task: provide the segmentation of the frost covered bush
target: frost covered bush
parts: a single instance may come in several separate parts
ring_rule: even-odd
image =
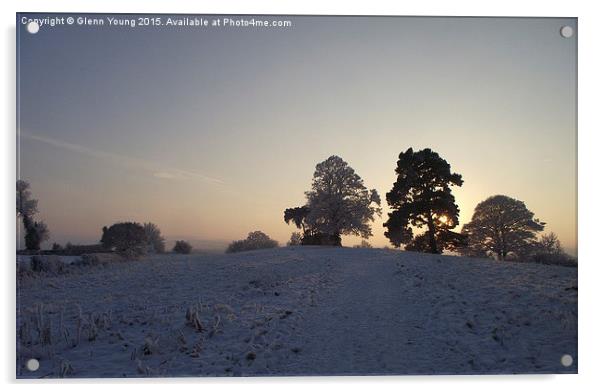
[[[272,239],[267,235],[260,231],[256,231],[248,234],[248,237],[245,239],[232,242],[227,248],[226,253],[233,253],[252,250],[273,248],[278,247],[278,242]]]
[[[81,256],[80,261],[74,264],[76,265],[89,266],[106,265],[110,263],[119,262],[125,260],[117,254],[111,253],[93,253],[91,254],[85,254]]]
[[[173,250],[175,253],[186,254],[190,254],[192,250],[192,246],[187,242],[183,240],[179,240],[181,241],[176,241]]]
[[[36,272],[54,273],[57,274],[64,273],[66,270],[66,266],[58,256],[32,256],[30,262],[30,267],[31,271]]]

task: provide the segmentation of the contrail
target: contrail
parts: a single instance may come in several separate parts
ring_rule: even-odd
[[[23,138],[44,143],[56,147],[93,157],[118,163],[123,166],[133,168],[140,168],[150,172],[157,178],[172,179],[179,179],[196,178],[204,181],[213,183],[224,184],[222,180],[204,175],[200,173],[174,168],[168,168],[162,167],[152,162],[136,158],[129,157],[104,151],[94,149],[80,145],[32,134],[20,130],[19,136]]]

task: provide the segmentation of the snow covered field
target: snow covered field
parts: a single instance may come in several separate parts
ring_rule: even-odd
[[[566,373],[577,372],[577,268],[501,262],[376,249],[290,247],[228,255],[159,255],[143,260],[97,267],[76,267],[67,275],[22,278],[18,287],[17,375],[21,378],[72,377],[222,376],[409,374]],[[29,358],[40,359],[40,369],[32,373],[24,367]],[[573,356],[573,364],[567,368],[560,363],[564,354]]]

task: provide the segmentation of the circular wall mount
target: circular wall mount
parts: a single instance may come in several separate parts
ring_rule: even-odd
[[[569,38],[573,36],[574,32],[573,28],[570,26],[566,25],[562,27],[561,26],[560,32],[561,36],[565,38]]]
[[[26,27],[27,31],[31,34],[35,34],[39,31],[40,27],[38,23],[34,21],[31,21],[27,23]]]

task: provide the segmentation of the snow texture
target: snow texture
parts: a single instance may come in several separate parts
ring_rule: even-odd
[[[67,274],[20,278],[17,299],[17,378],[59,377],[143,377],[428,374],[569,373],[577,373],[577,268],[505,262],[387,250],[314,247],[288,247],[228,255],[155,255],[143,260],[92,267],[70,267]],[[40,369],[32,373],[24,367],[29,358],[39,358]],[[561,356],[571,354],[574,363],[568,367],[561,365]]]

